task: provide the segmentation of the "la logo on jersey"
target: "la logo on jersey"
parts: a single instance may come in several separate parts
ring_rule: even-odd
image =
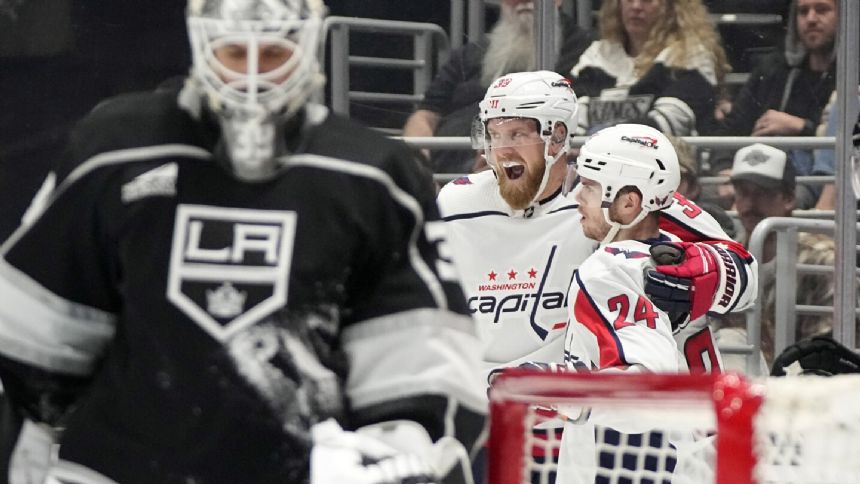
[[[168,300],[220,342],[225,341],[238,332],[256,323],[286,304],[290,264],[293,248],[296,224],[296,212],[255,210],[194,205],[180,205],[176,211],[167,294]]]

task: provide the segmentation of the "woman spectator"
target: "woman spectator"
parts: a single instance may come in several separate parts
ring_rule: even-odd
[[[730,68],[718,34],[709,20],[706,9],[700,0],[608,0],[603,2],[599,14],[600,40],[593,42],[571,71],[575,90],[584,105],[580,116],[581,132],[596,131],[599,127],[620,122],[637,122],[653,125],[665,133],[681,136],[695,133],[712,120],[717,88]]]

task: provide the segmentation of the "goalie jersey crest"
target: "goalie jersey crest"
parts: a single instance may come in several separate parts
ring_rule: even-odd
[[[286,305],[290,265],[296,224],[296,213],[283,211],[268,211],[188,205],[179,205],[176,213],[167,292],[167,298],[192,320],[198,324],[217,340],[224,342],[233,335],[254,324]]]

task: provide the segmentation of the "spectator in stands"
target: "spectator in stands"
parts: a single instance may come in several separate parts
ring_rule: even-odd
[[[471,124],[477,114],[477,106],[492,81],[509,72],[531,71],[535,69],[534,3],[530,0],[501,0],[501,17],[484,40],[469,42],[451,54],[447,62],[441,68],[425,94],[423,100],[407,120],[403,129],[403,136],[468,136],[471,131]],[[566,75],[590,41],[589,34],[580,30],[571,18],[559,10],[559,56],[555,71]],[[478,165],[485,167],[484,163],[476,164],[474,151],[441,150],[432,153],[424,151],[431,159],[436,173],[469,173]]]
[[[747,246],[753,229],[766,217],[790,217],[795,205],[795,195],[796,179],[794,166],[784,151],[767,145],[758,143],[742,148],[736,152],[732,169],[731,181],[734,188],[736,209],[745,233],[737,239]],[[775,238],[772,233],[765,241],[762,255],[759,261],[759,286],[772,287],[774,278],[776,249]],[[720,332],[728,329],[736,333],[744,326],[744,316],[729,315],[712,318],[720,329],[716,332],[718,344],[723,336]],[[771,361],[773,354],[773,324],[771,318],[769,327],[762,323],[762,349],[767,362]],[[766,303],[770,295],[758,304]]]
[[[795,205],[796,170],[784,151],[767,145],[757,143],[738,150],[734,158],[731,179],[735,195],[735,206],[745,234],[738,239],[746,245],[755,226],[766,217],[790,217]],[[765,245],[763,256],[759,263],[764,264],[775,256],[775,241],[770,237]]]
[[[835,106],[836,100],[836,92],[834,91],[826,107],[822,116],[822,123],[818,128],[816,133],[820,136],[835,136],[838,125],[842,118],[838,110]],[[814,163],[813,167],[820,167],[820,169],[814,169],[813,174],[823,173],[830,174],[835,174],[836,161],[835,156],[835,150],[831,149],[818,149],[814,151]],[[836,200],[835,188],[833,183],[828,183],[823,186],[817,202],[814,208],[824,210],[835,210]],[[858,87],[858,103],[860,103],[860,87]]]
[[[621,0],[603,2],[599,14],[600,39],[591,44],[570,72],[582,105],[579,133],[597,130],[601,127],[621,122],[636,122],[651,125],[665,133],[681,136],[701,131],[712,120],[717,88],[730,68],[718,35],[710,21],[701,0]]]
[[[793,0],[790,10],[788,30],[785,41],[785,50],[764,58],[735,98],[730,111],[711,134],[743,136],[813,136],[828,98],[835,87],[835,43],[838,21],[837,0]],[[799,175],[833,174],[832,170],[827,172],[814,165],[811,150],[792,150],[790,157]],[[816,204],[820,189],[814,190],[804,186],[798,193],[798,206],[805,209]],[[715,158],[731,158],[731,152],[715,154]]]

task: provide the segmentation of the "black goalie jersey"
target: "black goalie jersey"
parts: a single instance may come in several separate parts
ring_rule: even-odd
[[[467,445],[480,429],[485,403],[478,375],[475,332],[450,264],[437,256],[444,237],[429,179],[421,175],[407,147],[329,114],[322,106],[306,107],[300,138],[279,177],[262,183],[240,183],[211,158],[216,135],[177,106],[176,90],[122,97],[97,108],[75,131],[55,189],[44,203],[35,203],[24,226],[4,245],[0,269],[0,374],[7,389],[31,417],[65,426],[60,449],[61,465],[83,466],[118,482],[303,482],[308,478],[309,426],[332,415],[348,428],[403,417],[424,423],[433,438],[456,433]]]

